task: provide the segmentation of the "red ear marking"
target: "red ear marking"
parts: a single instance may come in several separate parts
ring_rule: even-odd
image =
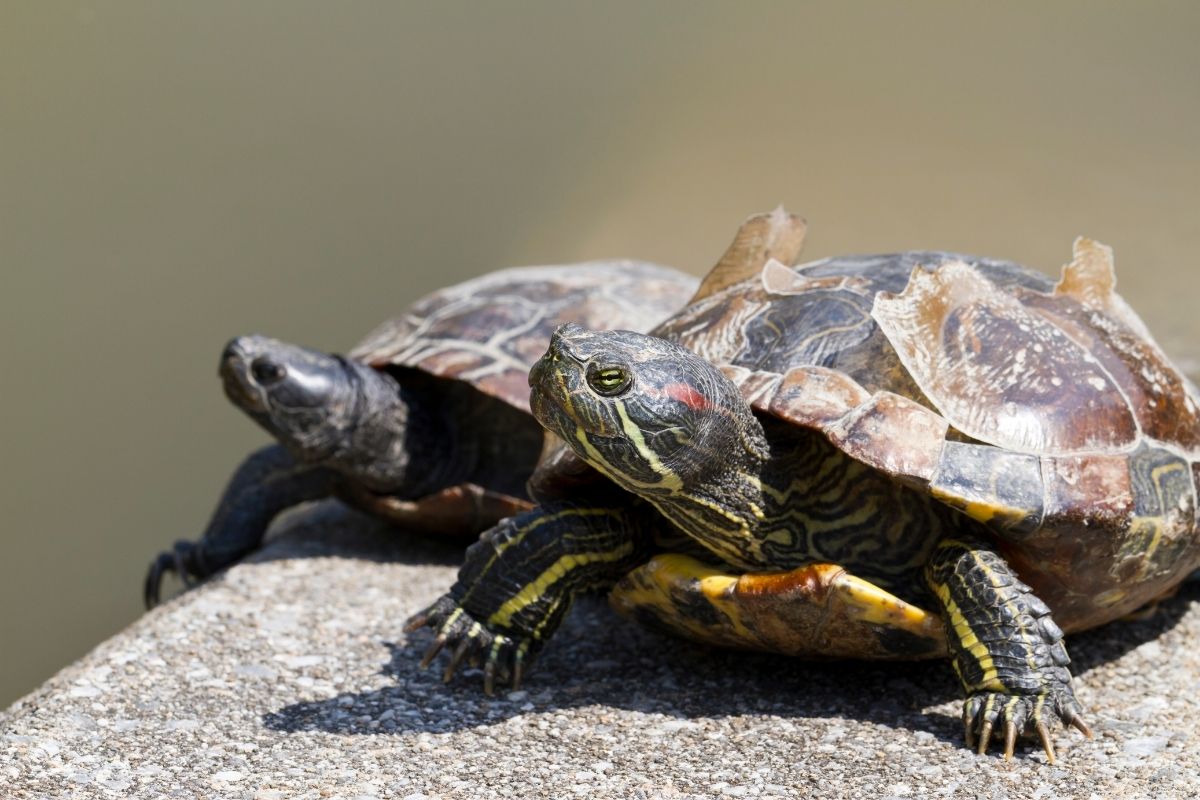
[[[668,384],[664,387],[664,394],[680,402],[697,411],[702,411],[711,407],[708,399],[688,384],[680,382]]]

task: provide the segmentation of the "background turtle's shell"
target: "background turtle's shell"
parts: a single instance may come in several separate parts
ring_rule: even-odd
[[[698,279],[675,270],[643,262],[616,260],[553,266],[508,268],[437,291],[416,302],[407,312],[382,324],[349,354],[379,369],[390,365],[421,369],[436,376],[466,381],[480,390],[527,412],[529,405],[528,369],[546,349],[550,335],[561,323],[574,322],[593,328],[615,328],[646,331],[684,305],[696,289]]]
[[[848,454],[964,512],[993,531],[998,549],[1047,603],[1066,630],[1090,627],[1129,612],[1172,587],[1200,564],[1196,495],[1200,469],[1200,416],[1194,388],[1165,357],[1137,318],[1113,291],[1111,250],[1083,239],[1058,284],[1018,264],[937,251],[833,258],[789,269],[775,262],[753,277],[695,302],[655,330],[715,363],[735,365],[730,372],[758,410],[820,431]]]

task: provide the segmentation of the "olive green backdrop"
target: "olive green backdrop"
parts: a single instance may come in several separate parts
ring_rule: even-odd
[[[176,538],[197,536],[229,471],[263,436],[226,405],[214,374],[220,347],[233,334],[258,331],[329,349],[345,348],[380,319],[436,286],[501,266],[629,255],[704,271],[746,215],[784,202],[811,220],[810,255],[929,247],[991,254],[1056,271],[1080,232],[1116,246],[1122,290],[1171,352],[1200,355],[1197,189],[1200,185],[1200,6],[1188,3],[633,3],[30,2],[0,6],[0,622],[0,705],[5,705],[138,615],[140,583],[149,556]]]

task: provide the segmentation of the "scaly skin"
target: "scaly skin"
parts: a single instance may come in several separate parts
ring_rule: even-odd
[[[1005,759],[1012,758],[1017,736],[1037,734],[1051,763],[1056,760],[1047,725],[1059,720],[1092,738],[1072,689],[1068,657],[1059,627],[1052,621],[1049,608],[1016,576],[1002,558],[980,540],[967,536],[942,540],[926,567],[926,580],[942,608],[954,667],[966,694],[963,716],[966,740],[984,753],[993,734],[1003,733]]]
[[[436,634],[421,663],[427,667],[444,647],[451,644],[452,655],[442,677],[448,682],[461,662],[484,665],[484,691],[491,696],[497,681],[518,687],[525,669],[558,626],[578,592],[609,587],[636,565],[645,561],[650,551],[652,518],[642,507],[610,508],[568,503],[552,503],[502,521],[468,549],[464,565],[451,591],[405,624],[409,632],[428,625]]]

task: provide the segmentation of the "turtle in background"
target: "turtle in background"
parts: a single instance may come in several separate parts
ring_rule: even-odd
[[[1170,591],[1200,564],[1196,495],[1200,464],[1200,421],[1195,390],[1168,361],[1134,313],[1115,293],[1111,250],[1081,238],[1058,283],[1012,262],[931,251],[832,258],[793,268],[805,231],[803,220],[780,212],[750,219],[689,305],[648,335],[567,325],[557,331],[530,376],[533,414],[564,443],[530,482],[540,506],[500,522],[471,547],[452,590],[408,623],[436,631],[423,663],[448,648],[447,680],[461,661],[483,663],[485,691],[501,681],[517,682],[581,590],[607,589],[615,607],[638,619],[701,641],[813,657],[950,658],[966,694],[963,717],[967,743],[983,752],[996,734],[1008,759],[1019,735],[1036,735],[1054,762],[1050,725],[1060,721],[1092,736],[1072,689],[1063,634],[1121,618]],[[579,472],[589,467],[596,475],[589,493]],[[681,533],[690,551],[674,551]]]
[[[234,473],[206,529],[197,541],[181,541],[152,561],[143,588],[147,608],[158,604],[164,574],[175,571],[188,585],[232,564],[259,546],[273,517],[299,503],[334,496],[409,530],[468,539],[507,516],[530,507],[525,486],[541,452],[544,433],[528,412],[527,372],[553,331],[568,320],[592,326],[619,325],[645,331],[683,305],[699,283],[693,276],[649,263],[622,260],[501,270],[430,294],[379,327],[344,358],[257,335],[236,338],[224,348],[219,369],[227,397],[278,441],[249,455]]]

